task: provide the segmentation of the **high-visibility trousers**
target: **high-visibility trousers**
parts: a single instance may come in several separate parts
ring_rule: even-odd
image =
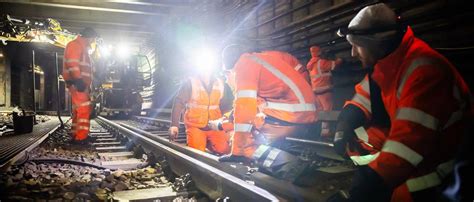
[[[331,92],[325,92],[327,93],[319,94],[315,95],[315,97],[319,105],[322,109],[318,109],[318,110],[323,111],[328,111],[332,110],[333,106],[333,101],[332,96],[333,96]]]
[[[230,151],[229,139],[230,139],[229,135],[222,131],[204,131],[199,128],[195,127],[187,126],[186,129],[187,139],[187,143],[189,147],[204,151],[208,148],[212,152],[220,155],[229,153]]]
[[[87,138],[89,133],[90,121],[91,105],[90,98],[88,90],[83,92],[79,92],[74,86],[70,86],[68,89],[71,96],[72,102],[72,115],[73,113],[72,122],[72,131],[74,139],[78,141],[83,140]]]
[[[333,107],[333,103],[332,94],[331,92],[327,92],[323,94],[319,94],[315,95],[315,98],[317,102],[319,107],[318,111],[331,111]],[[321,127],[321,136],[326,137],[330,136],[330,123],[323,121]]]

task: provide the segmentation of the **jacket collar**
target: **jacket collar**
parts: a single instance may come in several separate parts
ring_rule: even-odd
[[[400,66],[404,60],[403,59],[403,58],[406,54],[413,43],[415,37],[414,36],[412,29],[408,26],[403,38],[398,48],[390,54],[384,58],[378,61],[376,65],[375,66],[376,69],[380,69],[382,71],[388,70],[387,68],[393,69]]]

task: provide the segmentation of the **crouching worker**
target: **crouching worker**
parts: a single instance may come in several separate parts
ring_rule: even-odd
[[[380,3],[363,8],[351,21],[346,29],[341,29],[339,33],[346,38],[352,46],[352,55],[360,60],[365,68],[373,69],[356,88],[356,93],[353,99],[347,103],[340,115],[334,144],[337,151],[343,155],[354,141],[361,142],[359,150],[366,154],[351,155],[352,160],[359,166],[354,176],[348,197],[348,201],[437,201],[437,190],[445,179],[453,170],[454,157],[461,142],[463,132],[471,115],[470,94],[468,87],[453,65],[443,56],[431,48],[424,42],[416,37],[409,26],[401,26],[395,13],[386,4]]]
[[[184,122],[186,130],[187,142],[187,146],[206,152],[206,148],[211,152],[218,155],[226,154],[230,152],[229,139],[229,135],[222,131],[217,131],[213,130],[208,126],[208,122],[222,117],[222,113],[230,110],[232,106],[232,92],[227,88],[222,80],[212,75],[208,72],[198,72],[195,76],[189,77],[182,85],[176,97],[175,98],[171,114],[171,126],[169,129],[170,140],[173,141],[178,137],[178,128],[181,115],[184,110]]]
[[[230,161],[235,162],[242,162],[256,160],[264,167],[268,168],[270,172],[278,172],[272,169],[277,164],[296,157],[278,149],[286,137],[307,132],[311,124],[316,121],[316,110],[313,93],[309,84],[299,72],[295,70],[293,65],[281,56],[286,53],[274,51],[269,51],[257,53],[247,53],[244,47],[237,45],[229,45],[223,51],[224,68],[228,71],[228,83],[235,86],[234,115],[234,132],[231,153],[218,159],[222,162]]]

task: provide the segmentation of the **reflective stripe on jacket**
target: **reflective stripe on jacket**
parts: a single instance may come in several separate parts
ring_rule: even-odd
[[[316,108],[314,104],[315,100],[310,86],[305,80],[301,79],[301,75],[296,71],[292,65],[281,58],[278,51],[245,54],[240,57],[235,66],[236,76],[236,91],[234,116],[235,132],[232,153],[236,155],[241,155],[244,149],[251,144],[242,136],[249,136],[254,124],[255,117],[259,112],[272,117],[291,123],[311,123],[316,121]]]
[[[82,79],[87,86],[92,83],[92,64],[89,56],[87,47],[88,45],[84,38],[79,36],[74,40],[67,44],[64,52],[63,65],[63,70],[62,74],[64,79],[67,81],[79,79]]]
[[[316,92],[320,91],[324,91],[329,89],[332,88],[331,76],[332,76],[331,72],[338,64],[335,60],[330,60],[322,59],[318,57],[312,57],[308,63],[307,66],[310,76],[312,89]]]
[[[469,89],[457,71],[449,61],[422,41],[414,37],[413,33],[409,27],[400,46],[391,54],[377,63],[372,74],[372,78],[380,88],[383,102],[391,121],[391,127],[386,140],[377,156],[368,165],[380,175],[389,186],[397,187],[392,196],[392,201],[411,201],[410,193],[427,189],[439,185],[445,174],[440,175],[438,170],[450,171],[449,162],[453,159],[461,140],[466,121],[471,116],[470,112]],[[370,112],[370,98],[369,105],[358,102],[362,110]],[[356,91],[361,93],[362,83]]]

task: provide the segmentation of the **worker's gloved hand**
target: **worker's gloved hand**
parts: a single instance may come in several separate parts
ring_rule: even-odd
[[[386,184],[381,176],[371,168],[368,166],[360,166],[354,174],[352,184],[349,193],[349,201],[366,201],[371,202],[386,201],[390,201],[393,190]]]
[[[248,163],[252,161],[252,160],[246,157],[242,156],[237,156],[230,154],[225,155],[221,156],[218,160],[220,161],[218,162],[241,162]]]
[[[76,89],[80,92],[84,92],[85,91],[87,87],[83,80],[82,79],[78,79],[74,81],[74,85]]]
[[[216,131],[221,131],[222,129],[222,121],[221,119],[217,119],[215,120],[211,120],[208,122],[208,126],[211,130]]]
[[[179,130],[178,127],[174,126],[171,126],[168,131],[169,133],[169,139],[170,141],[174,141],[177,138]]]
[[[349,158],[348,157],[346,150],[347,146],[349,143],[349,141],[353,141],[355,137],[355,132],[343,121],[342,121],[337,124],[336,131],[334,137],[334,148],[336,152],[340,155],[345,158]]]

